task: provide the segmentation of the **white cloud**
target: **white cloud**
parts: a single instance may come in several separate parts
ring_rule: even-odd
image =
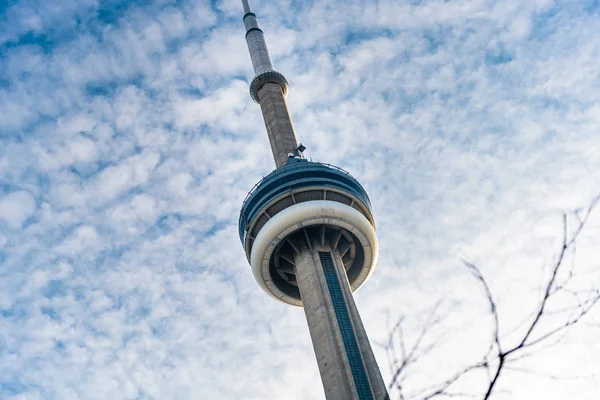
[[[0,197],[0,219],[12,229],[17,229],[21,227],[26,220],[34,215],[36,208],[36,204],[35,200],[31,195],[31,194],[25,191],[16,191],[18,192],[13,192]]]
[[[249,98],[247,84],[252,75],[238,0],[123,3],[107,15],[104,2],[62,0],[58,2],[16,1],[0,14],[0,200],[0,398],[33,399],[223,398],[269,399],[284,391],[290,400],[324,397],[303,313],[272,301],[256,286],[237,236],[237,213],[248,190],[274,167],[259,108]],[[373,342],[386,338],[386,316],[407,315],[409,338],[435,300],[446,298],[445,345],[414,379],[414,384],[441,377],[445,371],[478,355],[487,330],[484,301],[456,258],[462,253],[480,265],[497,295],[507,331],[536,300],[539,277],[555,254],[562,210],[583,206],[600,190],[599,129],[597,58],[599,13],[567,1],[341,1],[252,1],[278,68],[290,81],[289,105],[299,139],[308,146],[308,156],[345,167],[365,185],[373,203],[381,248],[378,270],[355,298]],[[585,373],[599,356],[589,329],[574,330],[564,343],[523,366],[561,375]],[[548,381],[536,376],[507,375],[504,384],[514,398],[588,399],[600,390],[593,380]],[[583,284],[596,278],[600,221],[593,218],[576,252]],[[385,378],[390,379],[382,349],[374,348]]]

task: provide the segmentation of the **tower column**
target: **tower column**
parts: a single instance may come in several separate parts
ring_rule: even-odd
[[[258,91],[259,102],[267,131],[270,144],[277,168],[284,166],[287,162],[289,153],[295,154],[298,146],[296,137],[285,99],[280,85],[276,83],[265,83]]]
[[[250,86],[250,94],[254,101],[260,104],[273,154],[277,168],[284,166],[287,162],[289,153],[297,155],[298,144],[285,99],[288,87],[288,82],[282,74],[274,70],[263,32],[260,28],[255,14],[251,10],[247,0],[242,0],[245,13],[243,19],[246,30],[246,39],[255,74],[254,78]]]
[[[352,297],[345,271],[339,253],[326,244],[325,246],[314,246],[302,250],[295,256],[296,276],[325,393],[327,400],[380,400],[389,399],[386,388]]]
[[[273,70],[273,66],[271,61],[270,56],[264,37],[264,33],[259,27],[256,15],[249,11],[244,15],[244,21],[247,32],[246,35],[246,39],[249,50],[255,73],[257,75],[261,73]]]
[[[355,178],[340,168],[307,160],[302,156],[303,146],[299,147],[287,106],[286,97],[289,86],[287,79],[273,68],[263,33],[247,0],[242,0],[245,13],[243,19],[246,30],[246,39],[255,74],[250,84],[250,97],[260,105],[277,169],[261,180],[246,197],[240,213],[239,226],[240,237],[257,283],[270,296],[287,304],[303,307],[327,400],[389,400],[388,394],[352,295],[368,278],[375,267],[378,251],[378,243],[370,201],[365,190]]]

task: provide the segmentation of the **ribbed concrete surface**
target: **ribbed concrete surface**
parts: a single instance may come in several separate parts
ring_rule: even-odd
[[[264,37],[262,30],[252,30],[247,34],[246,39],[254,70],[256,75],[273,70],[273,67],[268,49]],[[253,16],[246,19],[247,26],[249,21],[257,21]]]
[[[295,255],[296,275],[302,299],[312,341],[325,393],[327,400],[361,400],[358,395],[344,344],[319,256],[317,251],[332,251],[327,244],[324,248],[305,249]],[[362,358],[374,399],[379,400],[389,399],[384,383],[349,288],[347,279],[338,254],[334,252],[334,263],[342,289]]]
[[[336,268],[340,281],[350,316],[360,349],[361,354],[373,393],[375,400],[389,400],[387,390],[373,352],[365,329],[351,292],[346,274],[342,268]],[[337,265],[341,265],[341,258],[336,250],[333,255]]]
[[[290,116],[288,112],[287,105],[280,86],[275,83],[266,83],[258,90],[258,97],[262,112],[275,162],[278,168],[286,164],[288,158],[288,154],[296,151],[298,144]]]

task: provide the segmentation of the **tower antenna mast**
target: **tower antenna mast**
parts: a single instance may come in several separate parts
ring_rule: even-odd
[[[246,30],[246,39],[254,70],[255,76],[250,85],[250,93],[253,100],[260,104],[276,166],[281,167],[286,164],[290,154],[298,157],[298,144],[291,118],[288,111],[286,100],[289,85],[287,79],[279,72],[274,69],[265,40],[263,31],[259,27],[257,17],[252,11],[247,0],[242,0],[245,14],[243,18]]]

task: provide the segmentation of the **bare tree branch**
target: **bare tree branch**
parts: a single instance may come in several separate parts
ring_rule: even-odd
[[[499,332],[499,318],[495,301],[493,297],[490,289],[479,268],[465,259],[461,259],[462,263],[468,268],[470,272],[477,280],[484,289],[493,319],[493,342],[489,349],[488,354],[492,353],[494,345],[497,349],[498,353],[502,353],[502,348],[500,343]]]
[[[421,329],[417,338],[407,353],[402,323],[404,318],[400,318],[391,333],[388,348],[394,354],[394,337],[397,336],[400,343],[400,361],[393,354],[392,357],[395,372],[389,387],[391,390],[394,386],[398,389],[401,399],[404,395],[401,383],[401,378],[407,367],[416,360],[418,351],[423,349],[426,354],[435,347],[435,342],[426,348],[422,349],[422,343],[425,337],[430,330],[438,321],[436,317],[441,302],[438,302],[430,313],[426,322]]]
[[[571,327],[581,322],[600,301],[600,288],[574,290],[570,288],[575,274],[575,264],[576,242],[594,209],[600,201],[600,194],[593,199],[588,208],[562,215],[562,231],[560,247],[550,269],[550,273],[542,285],[541,297],[535,309],[519,327],[523,332],[515,344],[507,347],[500,332],[500,319],[497,304],[489,285],[479,267],[465,258],[459,259],[483,290],[492,320],[492,333],[489,347],[480,360],[463,368],[447,379],[416,391],[408,396],[404,389],[404,383],[408,376],[407,370],[433,349],[437,343],[424,347],[422,343],[436,321],[437,308],[430,316],[412,345],[407,349],[403,324],[405,319],[401,318],[390,332],[390,339],[386,347],[394,374],[389,387],[397,389],[401,400],[410,399],[428,400],[438,397],[477,397],[469,393],[465,393],[449,390],[459,381],[466,376],[478,370],[485,370],[488,380],[482,399],[487,400],[497,391],[496,387],[503,371],[530,373],[535,372],[513,365],[517,361],[525,359],[561,342]],[[551,304],[556,303],[555,298],[560,300],[563,296],[571,297],[570,305],[553,310]],[[600,324],[587,322],[585,326],[600,327]],[[400,356],[394,344],[395,340],[399,342]],[[544,375],[549,378],[560,379],[555,375]],[[575,220],[575,226],[569,231],[569,226]],[[586,376],[578,376],[570,379],[584,379]],[[587,377],[594,377],[600,373],[597,372]],[[557,322],[557,318],[563,318],[563,322]],[[566,261],[570,254],[571,264]]]

